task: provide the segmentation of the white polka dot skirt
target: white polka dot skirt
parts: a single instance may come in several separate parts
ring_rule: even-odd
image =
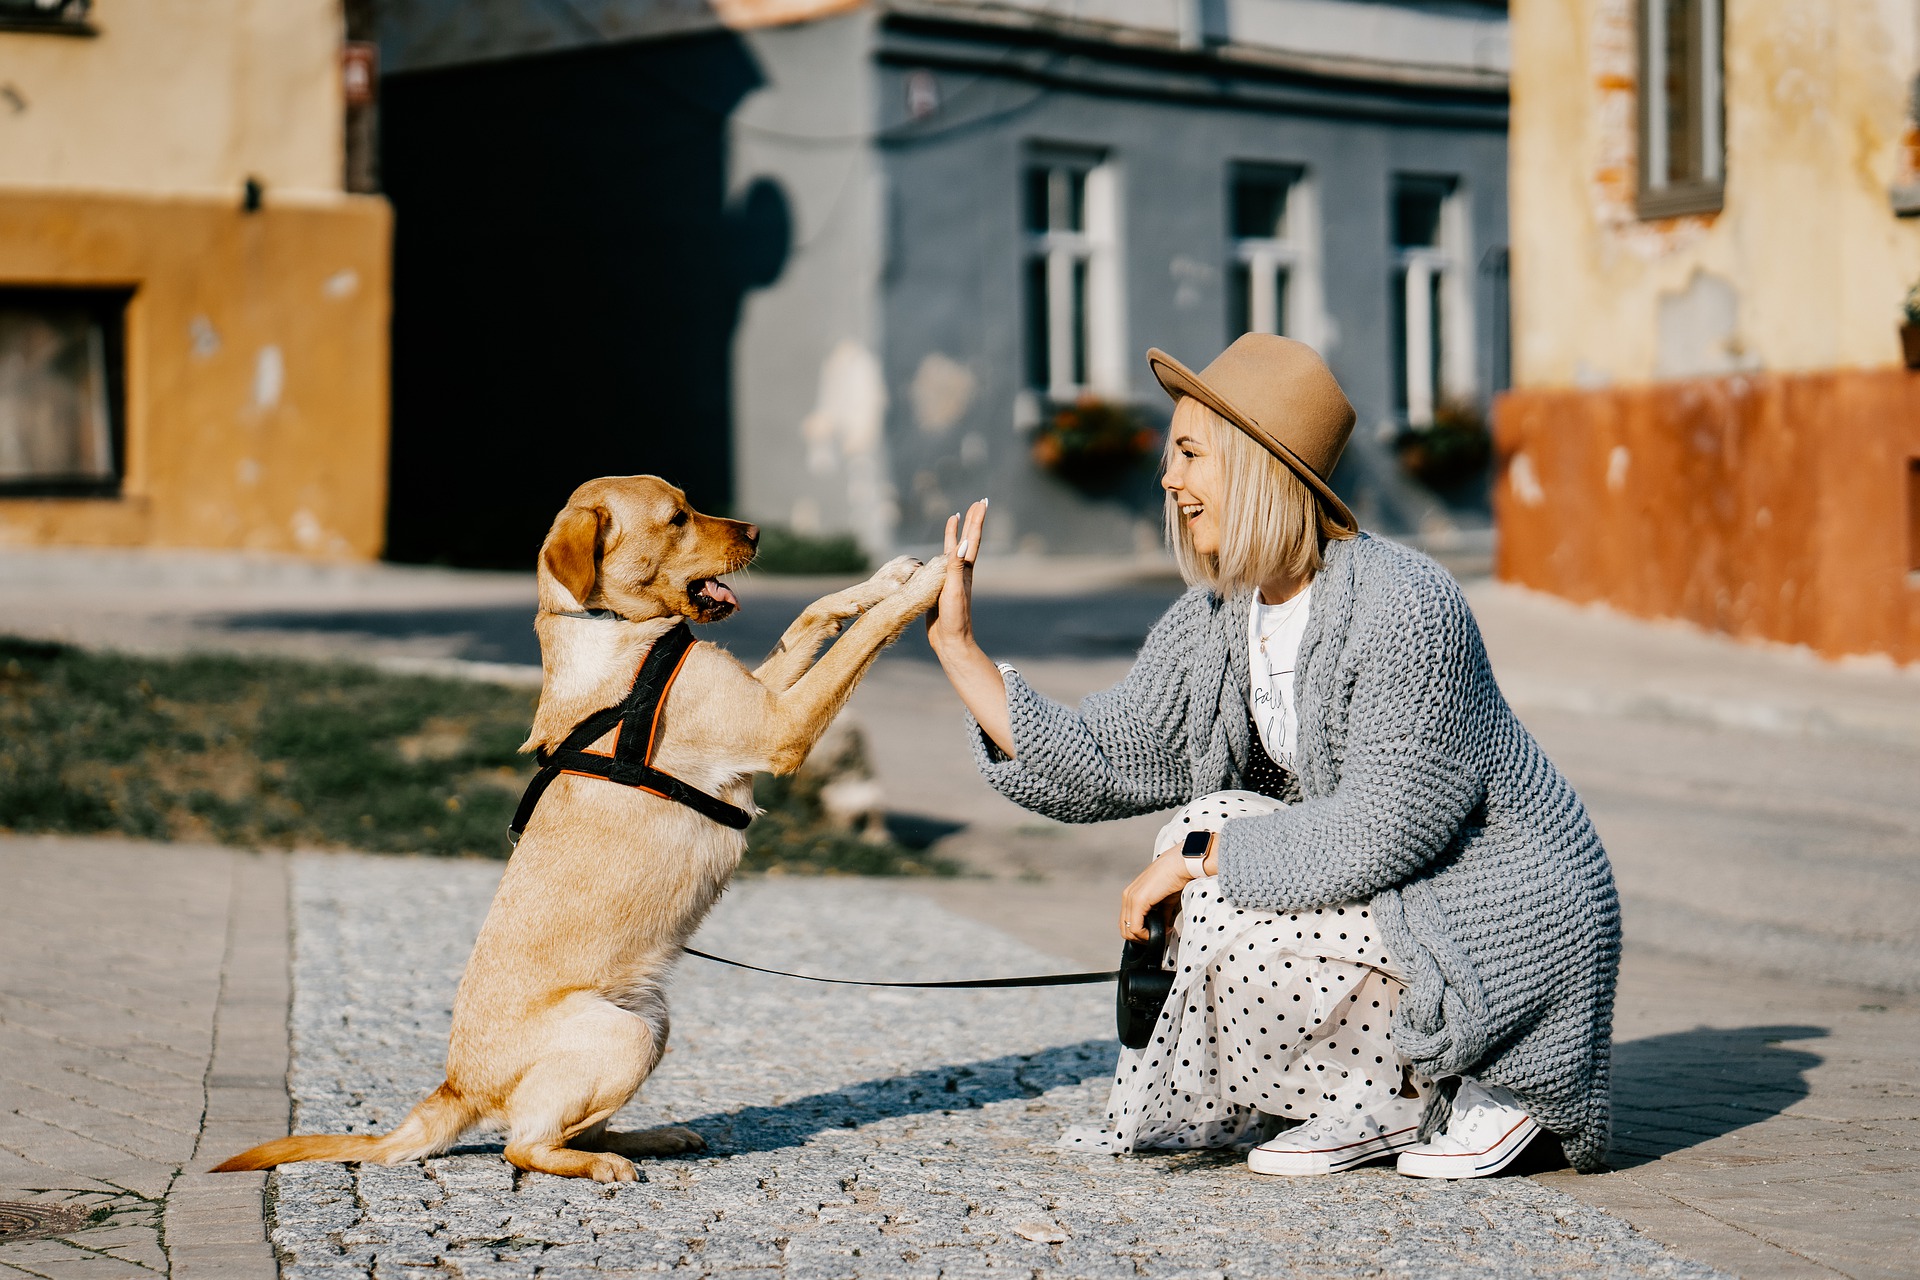
[[[1367,903],[1341,903],[1294,914],[1239,908],[1221,899],[1217,876],[1191,881],[1184,890],[1166,963],[1177,975],[1149,1045],[1138,1051],[1123,1047],[1103,1126],[1076,1126],[1063,1135],[1062,1147],[1118,1153],[1143,1149],[1223,1147],[1257,1135],[1264,1115],[1306,1121],[1334,1109],[1358,1115],[1384,1104],[1405,1083],[1388,1024],[1404,984],[1379,941]],[[1155,850],[1177,845],[1188,830],[1217,830],[1230,820],[1284,808],[1284,803],[1253,792],[1230,791],[1205,796],[1182,809],[1156,837]]]

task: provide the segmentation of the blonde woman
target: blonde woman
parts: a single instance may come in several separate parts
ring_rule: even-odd
[[[1327,480],[1351,432],[1355,413],[1314,351],[1283,337],[1247,334],[1198,374],[1156,349],[1147,359],[1175,403],[1163,477],[1169,542],[1191,589],[1166,612],[1122,683],[1071,708],[1042,696],[980,649],[970,631],[970,585],[986,504],[948,522],[949,579],[929,626],[930,642],[969,713],[977,766],[994,787],[1024,807],[1064,821],[1096,822],[1180,806],[1120,904],[1120,933],[1143,940],[1148,912],[1175,908],[1174,988],[1145,1049],[1123,1049],[1104,1125],[1068,1132],[1066,1145],[1115,1151],[1254,1143],[1248,1166],[1261,1174],[1322,1175],[1388,1157],[1414,1177],[1480,1177],[1504,1168],[1544,1130],[1582,1171],[1599,1167],[1608,1145],[1610,1025],[1619,946],[1618,902],[1609,864],[1580,801],[1510,710],[1494,683],[1472,615],[1452,578],[1421,554],[1363,534]]]

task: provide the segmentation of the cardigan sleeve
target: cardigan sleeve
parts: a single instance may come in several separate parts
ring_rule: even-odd
[[[1475,744],[1490,734],[1491,678],[1476,625],[1456,585],[1436,569],[1374,599],[1372,619],[1354,618],[1357,632],[1367,635],[1353,678],[1345,755],[1334,790],[1281,811],[1227,823],[1217,846],[1223,897],[1244,907],[1295,910],[1366,898],[1414,878],[1452,847],[1486,793]]]
[[[1016,752],[1012,759],[995,748],[969,714],[967,726],[976,766],[990,785],[1023,808],[1066,822],[1095,822],[1165,809],[1187,801],[1192,784],[1187,748],[1185,668],[1182,657],[1207,605],[1205,593],[1195,590],[1176,601],[1151,632],[1133,668],[1116,687],[1086,697],[1076,709],[1038,693],[1014,670],[1002,668]]]

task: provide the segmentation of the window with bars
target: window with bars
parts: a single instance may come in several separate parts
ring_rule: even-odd
[[[1475,363],[1469,282],[1464,265],[1470,260],[1464,194],[1455,178],[1401,174],[1393,181],[1390,227],[1393,268],[1391,303],[1393,325],[1395,408],[1402,420],[1417,429],[1432,424],[1436,405],[1442,400],[1473,395]]]
[[[1635,0],[1639,7],[1639,213],[1646,218],[1713,212],[1721,208],[1724,177],[1724,111],[1721,0]]]
[[[44,290],[0,289],[0,496],[99,496],[119,492],[123,452],[123,360],[126,290]]]
[[[1117,176],[1111,163],[1097,153],[1036,149],[1030,156],[1023,178],[1023,213],[1027,244],[1025,267],[1026,321],[1026,385],[1055,401],[1069,399],[1089,391],[1120,394],[1124,387],[1124,339],[1117,258],[1119,233]]]

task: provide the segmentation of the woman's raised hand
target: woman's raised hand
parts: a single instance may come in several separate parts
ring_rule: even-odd
[[[938,656],[958,656],[974,643],[971,622],[971,591],[975,560],[978,556],[988,500],[983,498],[971,505],[964,517],[955,514],[946,522],[944,550],[949,557],[945,583],[939,599],[926,616],[929,643]]]
[[[939,599],[926,616],[929,643],[957,693],[989,739],[1005,756],[1012,757],[1016,752],[1005,686],[998,667],[976,643],[972,632],[971,593],[974,563],[978,556],[988,501],[983,498],[968,509],[963,520],[958,514],[950,518],[945,528],[946,576]]]

